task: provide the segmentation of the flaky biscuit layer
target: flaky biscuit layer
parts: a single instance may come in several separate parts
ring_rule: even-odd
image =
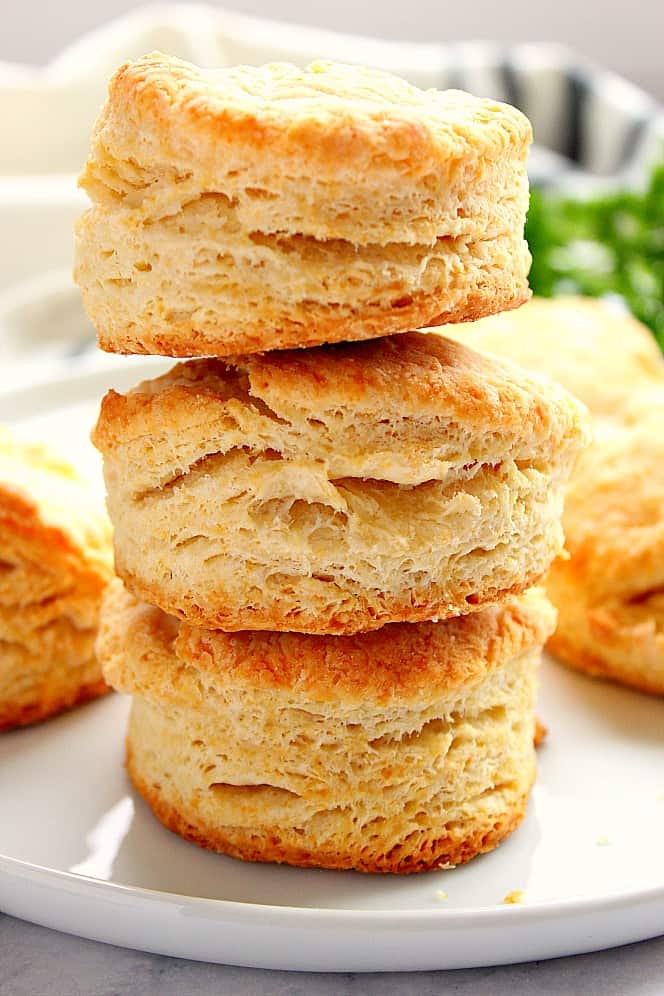
[[[0,730],[36,721],[107,691],[93,652],[101,595],[112,575],[110,526],[100,506],[74,469],[39,445],[18,442],[3,431],[0,435]]]
[[[333,342],[363,340],[409,329],[441,323],[467,321],[521,305],[529,296],[526,279],[530,258],[520,234],[477,240],[439,238],[433,245],[358,246],[337,240],[318,244],[309,237],[258,234],[229,236],[218,220],[219,211],[206,200],[193,226],[190,206],[181,215],[142,226],[130,213],[115,217],[105,209],[93,208],[78,224],[76,276],[86,309],[98,332],[100,347],[112,352],[182,356],[248,353]]]
[[[80,181],[95,203],[78,225],[76,277],[103,348],[121,352],[157,352],[169,355],[227,354],[368,338],[438,322],[468,320],[521,304],[528,297],[527,276],[530,260],[522,234],[528,194],[525,158],[531,136],[529,122],[513,108],[457,92],[420,91],[390,74],[321,62],[303,71],[283,64],[207,72],[155,53],[120,69],[111,82],[108,101],[94,131],[91,154]]]
[[[535,592],[496,608],[451,622],[404,625],[353,637],[312,637],[296,634],[260,633],[227,634],[194,629],[140,603],[118,585],[107,596],[98,648],[108,682],[134,696],[127,744],[131,778],[165,824],[200,844],[246,859],[368,871],[412,872],[461,862],[493,847],[520,821],[534,774],[534,696],[539,648],[553,626],[552,608]]]
[[[413,333],[378,342],[224,362],[194,361],[123,396],[111,392],[104,401],[93,439],[104,455],[109,507],[115,528],[116,568],[134,593],[165,610],[213,628],[352,633],[399,621],[458,615],[531,585],[544,572],[560,548],[560,491],[583,438],[583,413],[564,392],[434,335]]]
[[[109,493],[109,510],[115,526],[116,571],[136,594],[174,614],[212,628],[293,630],[308,633],[350,633],[373,629],[393,621],[413,621],[459,615],[498,600],[510,591],[519,592],[539,580],[562,547],[562,494],[546,474],[508,464],[477,472],[470,481],[446,487],[435,480],[408,489],[389,483],[347,479],[331,482],[301,467],[296,471],[252,466],[243,453],[235,459],[214,459],[186,475],[174,488],[161,489],[129,504]],[[294,481],[303,491],[290,494]]]

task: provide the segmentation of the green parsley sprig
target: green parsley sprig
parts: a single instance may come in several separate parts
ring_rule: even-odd
[[[532,191],[525,233],[534,257],[529,279],[534,294],[548,296],[571,293],[592,296],[616,294],[622,297],[633,314],[651,328],[660,346],[664,351],[664,162],[655,167],[645,191],[622,190],[586,199],[536,189]]]

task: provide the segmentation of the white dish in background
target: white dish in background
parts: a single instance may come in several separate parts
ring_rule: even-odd
[[[664,702],[586,679],[547,661],[544,669],[539,712],[551,731],[540,753],[540,776],[524,825],[495,852],[455,870],[408,877],[369,876],[246,864],[200,850],[164,830],[132,790],[122,766],[126,699],[109,697],[36,727],[0,736],[0,910],[89,938],[172,955],[250,966],[323,971],[436,969],[497,964],[573,954],[664,934]],[[98,474],[98,461],[87,440],[101,394],[112,383],[122,389],[162,368],[166,361],[145,359],[126,368],[89,372],[33,390],[19,389],[0,395],[0,420],[15,421],[20,432],[50,440]],[[524,891],[521,905],[504,905],[503,898],[515,890]]]

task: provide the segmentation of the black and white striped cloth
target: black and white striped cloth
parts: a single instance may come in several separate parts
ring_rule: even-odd
[[[647,175],[649,165],[657,158],[664,158],[664,111],[653,98],[620,77],[582,62],[574,54],[556,46],[518,45],[503,49],[495,45],[448,47],[450,64],[441,75],[439,86],[452,86],[509,102],[522,110],[532,122],[536,145],[531,160],[531,182],[540,185],[583,185],[589,183],[636,184]]]

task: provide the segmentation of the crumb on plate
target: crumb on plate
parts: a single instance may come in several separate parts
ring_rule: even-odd
[[[546,737],[548,733],[548,728],[544,725],[538,717],[535,724],[534,743],[535,748],[539,747]]]

